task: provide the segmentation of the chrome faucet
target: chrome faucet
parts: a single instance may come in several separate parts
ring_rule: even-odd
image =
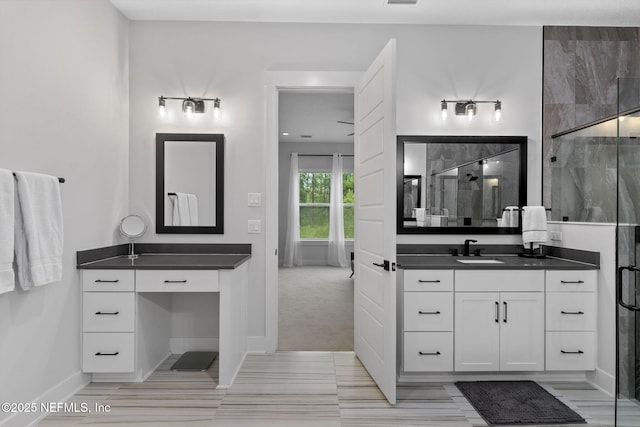
[[[466,239],[464,243],[463,257],[464,256],[470,256],[470,243],[477,243],[477,240],[471,239]]]

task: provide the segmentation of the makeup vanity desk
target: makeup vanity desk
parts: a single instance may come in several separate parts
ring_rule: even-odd
[[[92,381],[119,381],[142,382],[170,355],[171,323],[171,294],[176,292],[219,293],[219,307],[214,307],[219,316],[218,349],[219,378],[217,388],[229,388],[246,356],[247,325],[248,263],[251,256],[251,244],[136,244],[136,253],[141,255],[134,260],[126,256],[128,244],[77,252],[77,268],[81,270],[83,296],[82,365],[83,372],[92,374]]]

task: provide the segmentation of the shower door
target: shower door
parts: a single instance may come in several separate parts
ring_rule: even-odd
[[[640,79],[627,79],[618,80],[617,161],[617,217],[616,238],[617,242],[616,259],[618,269],[616,283],[616,326],[617,334],[616,347],[617,359],[615,425],[620,426],[640,426],[640,417],[638,417],[640,393]]]

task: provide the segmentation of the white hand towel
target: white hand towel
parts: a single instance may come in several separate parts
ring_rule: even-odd
[[[13,269],[14,247],[14,208],[15,204],[14,185],[14,178],[12,172],[4,169],[0,169],[0,294],[12,291],[15,287],[15,277]]]
[[[518,218],[518,214],[519,210],[518,206],[508,206],[503,210],[502,221],[502,227],[518,227],[519,222]]]
[[[173,215],[172,226],[191,226],[191,217],[190,213],[188,197],[188,193],[176,193],[176,196],[173,196],[172,200],[173,202]]]
[[[542,206],[525,206],[522,211],[523,221],[522,227],[523,237],[523,243],[525,248],[529,248],[531,243],[533,244],[532,248],[536,250],[539,246],[539,243],[546,243],[548,238],[547,231],[546,209]]]
[[[198,200],[196,195],[194,194],[187,193],[186,198],[187,196],[187,205],[188,205],[190,225],[193,226],[198,226]]]
[[[176,195],[168,196],[170,198],[172,205],[172,221],[171,225],[174,226],[180,226],[181,224],[181,219],[179,206],[178,199],[179,201],[177,194]]]
[[[58,178],[47,175],[23,172],[16,172],[17,185],[15,215],[15,251],[18,280],[23,290],[62,280],[63,230],[62,205]]]

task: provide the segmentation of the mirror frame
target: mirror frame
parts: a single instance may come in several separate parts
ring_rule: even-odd
[[[456,136],[450,135],[438,136],[397,135],[396,183],[397,205],[396,221],[397,225],[396,230],[397,234],[521,234],[521,220],[518,227],[476,227],[468,226],[446,227],[416,227],[412,228],[404,227],[403,209],[404,199],[404,143],[423,143],[474,144],[485,144],[498,143],[519,145],[520,156],[519,185],[519,207],[527,205],[527,144],[528,138],[524,136]]]
[[[156,133],[156,233],[160,234],[164,233],[179,234],[224,234],[224,134],[199,134],[169,133]],[[165,191],[164,178],[165,150],[165,142],[169,141],[208,141],[216,143],[216,226],[173,226],[165,225],[164,210],[164,195]]]

